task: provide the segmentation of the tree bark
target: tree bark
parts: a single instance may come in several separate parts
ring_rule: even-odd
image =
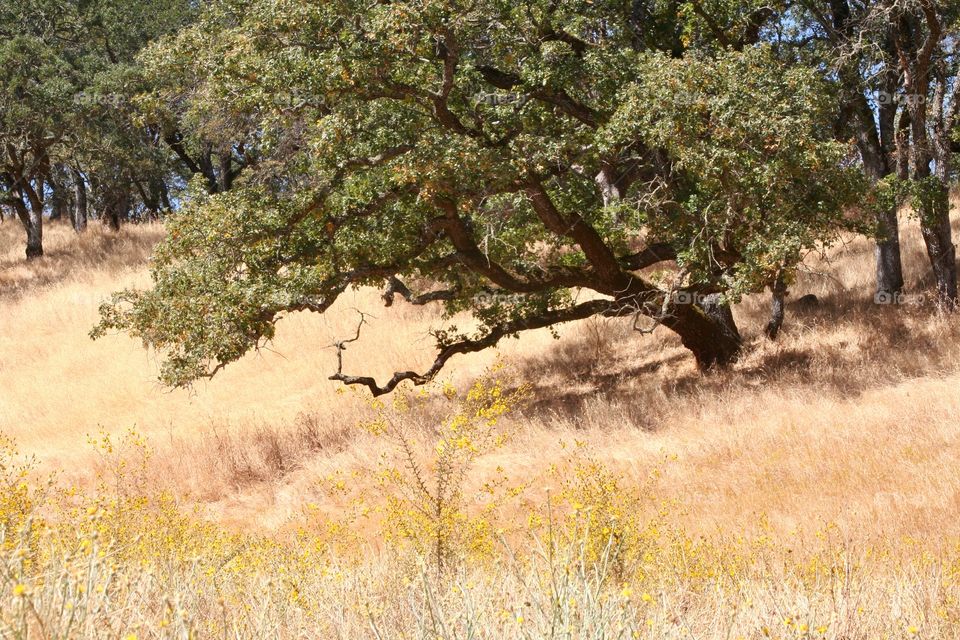
[[[856,99],[858,104],[857,113],[858,128],[857,141],[866,174],[874,185],[892,172],[890,153],[892,127],[890,120],[895,113],[895,105],[882,103],[880,112],[882,137],[878,134],[872,110],[861,92]],[[875,251],[876,284],[875,291],[877,299],[893,299],[903,288],[903,274],[899,236],[899,225],[897,207],[893,206],[876,214],[877,233]]]
[[[897,108],[895,98],[898,85],[898,75],[893,68],[886,66],[881,75],[881,94],[876,115],[864,93],[865,87],[858,61],[854,60],[841,67],[840,78],[846,88],[851,109],[858,147],[866,174],[874,185],[893,171],[892,154],[896,144],[894,129]],[[891,299],[903,289],[903,276],[899,237],[899,228],[896,208],[876,213],[877,233],[875,252],[876,280],[877,299]],[[832,24],[824,21],[824,27],[830,27],[845,39],[855,38],[855,25],[850,3],[846,0],[829,0]],[[894,55],[896,51],[894,40],[888,35],[880,44],[887,54]]]
[[[27,234],[26,255],[27,260],[31,260],[37,258],[42,257],[43,253],[42,240],[42,209],[39,210],[33,206],[28,207],[24,202],[21,194],[13,199],[13,207]]]
[[[121,192],[117,192],[110,194],[110,198],[106,205],[104,221],[112,231],[119,231],[122,220],[129,219],[130,207],[130,192],[125,189]]]
[[[923,199],[921,215],[921,231],[936,283],[938,302],[945,309],[954,309],[957,303],[957,276],[955,247],[952,241],[952,231],[949,218],[949,196],[947,187],[941,184],[937,186],[939,192]]]
[[[72,210],[72,221],[73,227],[76,233],[84,233],[87,227],[88,210],[87,197],[87,190],[85,180],[81,172],[73,168],[72,172],[75,192],[75,199],[74,206]]]
[[[772,297],[771,312],[771,318],[765,329],[765,333],[770,340],[776,340],[783,323],[785,315],[785,300],[787,289],[782,273],[781,272],[771,286]]]
[[[29,261],[43,256],[42,233],[43,227],[42,211],[37,211],[32,208],[29,211],[29,221],[26,230],[27,234],[26,257]]]
[[[40,194],[29,182],[19,186],[13,199],[13,204],[17,214],[21,221],[27,234],[26,257],[29,261],[43,256],[42,236],[43,226],[43,200]],[[42,185],[42,179],[38,179],[38,183]]]
[[[62,168],[57,165],[52,173],[48,181],[51,191],[51,199],[50,220],[58,220],[62,219],[69,213],[70,203],[70,195],[67,189],[66,180],[66,175]]]
[[[904,285],[900,243],[898,215],[896,207],[892,207],[882,212],[878,213],[876,221],[878,234],[875,250],[876,272],[876,284],[875,291],[878,299],[894,299],[896,295],[900,293]]]
[[[694,354],[699,369],[706,370],[725,367],[736,361],[742,348],[742,340],[733,318],[729,304],[722,302],[719,294],[710,294],[700,304],[677,304],[673,306],[672,313],[661,322],[680,336],[682,344]]]
[[[932,9],[923,11],[922,24],[919,17],[906,13],[895,17],[896,41],[908,100],[907,105],[910,117],[909,128],[912,144],[910,158],[912,177],[919,189],[919,209],[921,229],[937,288],[938,303],[944,309],[954,309],[957,302],[957,281],[956,262],[949,217],[949,197],[947,183],[949,177],[948,158],[938,158],[937,175],[933,176],[930,166],[937,148],[948,148],[948,144],[931,137],[928,130],[931,81],[935,79],[936,52],[942,49],[944,34],[940,15]],[[946,94],[944,86],[934,86],[932,123],[937,127]],[[922,25],[927,28],[924,36]]]

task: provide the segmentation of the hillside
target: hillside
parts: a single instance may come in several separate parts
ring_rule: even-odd
[[[482,461],[474,481],[483,482],[483,470],[503,465],[517,481],[539,477],[573,440],[587,441],[597,457],[639,479],[665,454],[677,458],[665,466],[661,490],[685,505],[688,524],[698,530],[753,527],[762,513],[779,530],[817,521],[843,523],[853,535],[960,535],[960,525],[949,516],[960,501],[960,478],[942,472],[960,462],[958,434],[960,327],[955,319],[932,316],[928,304],[887,310],[872,305],[870,248],[855,238],[822,261],[811,262],[793,294],[816,293],[823,304],[807,311],[790,306],[784,335],[774,344],[761,337],[768,299],[759,295],[738,306],[735,313],[750,345],[746,356],[729,372],[700,377],[678,343],[663,331],[646,336],[630,331],[628,321],[590,321],[562,327],[557,341],[543,330],[503,344],[500,353],[517,378],[534,384],[533,400],[516,422],[515,437],[506,449]],[[19,259],[21,230],[10,222],[0,227],[0,298],[5,309],[0,324],[0,428],[46,465],[79,479],[89,478],[87,435],[136,428],[158,449],[154,473],[195,497],[220,519],[242,527],[280,527],[307,502],[325,504],[315,480],[334,471],[371,466],[384,445],[355,425],[370,412],[362,393],[343,393],[325,378],[335,367],[330,342],[353,332],[356,307],[376,317],[361,346],[347,352],[350,369],[379,373],[430,361],[428,329],[442,320],[428,311],[401,303],[385,310],[374,291],[358,291],[327,316],[301,315],[284,320],[276,343],[187,392],[158,387],[155,357],[125,335],[94,342],[87,337],[100,299],[119,287],[147,285],[146,258],[163,229],[131,226],[115,237],[97,229],[78,242],[65,226],[48,231],[49,258],[27,266]],[[444,375],[460,387],[467,384],[495,360],[494,353],[455,358]],[[905,256],[911,292],[923,291],[924,261],[916,228],[905,230]]]

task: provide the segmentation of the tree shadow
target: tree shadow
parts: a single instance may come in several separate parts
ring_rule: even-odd
[[[521,376],[533,381],[536,400],[526,409],[527,415],[552,418],[577,426],[605,404],[617,408],[615,415],[638,428],[655,430],[669,422],[670,416],[701,405],[706,399],[722,403],[725,398],[778,389],[786,393],[806,390],[833,397],[856,398],[867,392],[913,378],[960,370],[960,333],[960,324],[938,314],[931,303],[891,305],[876,305],[870,297],[837,291],[824,294],[815,306],[792,305],[781,336],[775,342],[767,340],[761,330],[765,319],[748,313],[744,352],[739,362],[726,371],[697,372],[692,357],[672,334],[659,334],[641,341],[631,331],[613,333],[611,353],[603,363],[588,366],[574,358],[579,334],[569,337],[571,344],[554,346],[549,352],[522,358],[516,363]]]

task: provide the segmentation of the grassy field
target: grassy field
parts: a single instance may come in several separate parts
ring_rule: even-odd
[[[444,321],[432,311],[403,304],[383,309],[376,291],[354,291],[325,316],[299,315],[282,321],[276,342],[188,392],[158,387],[156,357],[126,335],[90,341],[100,299],[119,287],[147,285],[149,249],[164,235],[161,227],[129,227],[116,236],[94,228],[79,241],[67,227],[50,226],[45,260],[23,263],[20,228],[8,220],[0,228],[0,427],[17,445],[5,454],[0,515],[5,519],[0,610],[1,637],[651,637],[729,638],[738,637],[959,637],[960,503],[960,321],[934,313],[928,301],[884,309],[872,302],[872,250],[867,240],[851,239],[824,258],[810,259],[790,298],[815,292],[822,304],[805,310],[789,304],[786,325],[777,343],[762,337],[769,300],[763,295],[744,300],[734,311],[749,346],[731,371],[701,376],[672,334],[632,332],[628,321],[591,320],[505,342],[499,351],[454,359],[438,384],[397,407],[381,406],[326,379],[336,366],[331,341],[352,334],[358,308],[376,317],[363,342],[346,352],[347,370],[382,374],[432,360],[428,330]],[[925,259],[917,228],[908,225],[903,235],[909,294],[929,294]],[[464,427],[479,402],[495,415],[482,424]],[[458,472],[443,477],[445,455]],[[24,456],[36,456],[28,470],[18,467]]]

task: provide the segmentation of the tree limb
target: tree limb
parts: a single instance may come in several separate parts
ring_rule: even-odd
[[[494,346],[503,338],[524,331],[543,328],[557,324],[586,318],[600,314],[615,316],[629,315],[635,313],[635,309],[627,305],[620,305],[608,300],[595,300],[564,309],[547,311],[535,316],[508,321],[490,328],[486,335],[473,339],[463,339],[447,345],[438,345],[440,350],[432,366],[421,374],[412,370],[396,372],[381,386],[374,377],[348,375],[343,373],[342,353],[346,349],[345,345],[358,339],[366,317],[361,318],[354,338],[334,343],[332,347],[337,348],[338,370],[328,378],[349,385],[365,385],[375,397],[391,393],[401,382],[410,381],[417,387],[431,382],[443,368],[448,360],[456,355],[478,352]]]

